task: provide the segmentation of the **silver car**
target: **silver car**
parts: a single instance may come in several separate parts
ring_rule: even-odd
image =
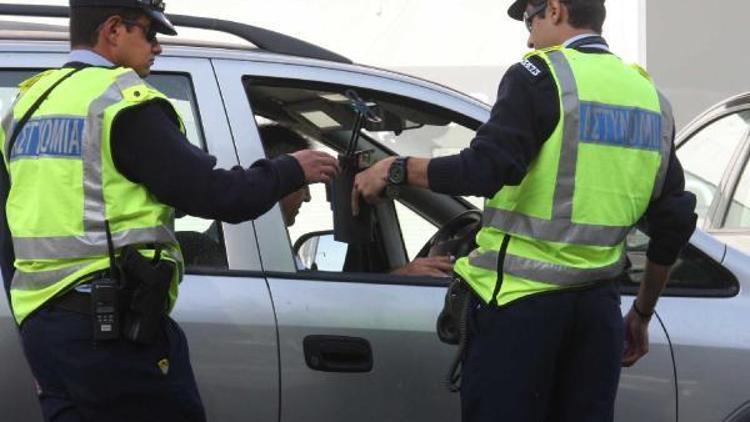
[[[311,202],[303,206],[295,224],[286,228],[278,206],[256,221],[233,225],[186,217],[176,223],[188,267],[174,315],[189,338],[194,369],[210,421],[308,422],[315,421],[459,421],[459,395],[448,393],[443,381],[455,349],[439,342],[434,329],[447,284],[446,279],[388,274],[417,256],[428,254],[428,247],[452,229],[451,237],[466,243],[472,241],[455,221],[476,222],[482,200],[441,195],[410,188],[372,209],[371,247],[356,260],[347,245],[334,241],[334,229],[340,232],[347,222],[339,214],[334,221],[329,198],[336,204],[336,192],[314,185]],[[182,39],[169,40],[148,81],[170,97],[185,119],[189,140],[218,158],[219,167],[248,166],[264,155],[257,126],[276,122],[308,136],[318,149],[343,153],[352,132],[354,114],[346,93],[355,92],[381,119],[364,124],[359,145],[373,161],[394,154],[430,157],[455,153],[467,145],[477,127],[489,117],[489,106],[446,87],[397,73],[352,64],[345,58],[300,41],[247,26],[174,16],[176,25],[225,28],[253,44],[229,45]],[[738,421],[749,419],[750,379],[750,338],[742,322],[750,307],[743,283],[750,283],[750,258],[698,229],[681,256],[651,326],[651,352],[634,367],[623,371],[616,410],[618,421]],[[6,112],[19,82],[36,72],[65,64],[68,47],[65,27],[9,22],[0,23],[0,112]],[[7,303],[0,299],[0,413],[9,421],[40,421],[34,383],[25,362]],[[642,274],[647,236],[635,230],[628,239],[629,269],[622,277],[623,311],[628,310]],[[0,14],[65,15],[65,7],[0,7]]]

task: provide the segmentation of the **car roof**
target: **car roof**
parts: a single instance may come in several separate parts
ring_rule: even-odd
[[[449,92],[486,109],[490,108],[486,103],[452,88],[414,76],[370,66],[354,63],[349,59],[331,51],[280,33],[230,21],[179,15],[169,15],[174,25],[221,32],[238,37],[230,41],[220,41],[180,36],[159,38],[164,47],[164,56],[175,56],[256,61],[303,65],[350,71],[396,79],[438,91]],[[69,52],[69,38],[67,25],[7,20],[7,17],[0,17],[0,50],[24,52]],[[19,15],[25,18],[33,17],[67,17],[68,8],[61,6],[24,6],[0,4],[0,15]]]

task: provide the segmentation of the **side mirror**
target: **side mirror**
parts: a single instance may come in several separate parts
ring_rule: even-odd
[[[327,231],[313,232],[301,236],[294,244],[294,251],[299,260],[306,269],[316,271],[325,271],[342,272],[347,254],[348,244],[336,241],[332,230]]]

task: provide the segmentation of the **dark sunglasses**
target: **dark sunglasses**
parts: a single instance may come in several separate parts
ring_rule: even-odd
[[[165,4],[163,0],[136,0],[137,4],[142,7],[145,7],[162,12],[164,12],[165,8]]]
[[[538,6],[530,11],[524,11],[523,20],[529,32],[531,32],[532,28],[533,20],[534,18],[545,10],[547,6],[546,0],[544,3]]]
[[[129,28],[136,26],[140,28],[144,32],[145,38],[148,42],[152,43],[156,41],[157,32],[153,25],[146,26],[134,20],[122,18],[122,22]]]

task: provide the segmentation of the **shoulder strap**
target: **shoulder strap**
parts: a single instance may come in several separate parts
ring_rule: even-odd
[[[62,82],[70,77],[74,74],[83,69],[83,67],[73,70],[62,77],[43,93],[27,111],[24,115],[14,127],[12,134],[8,142],[8,146],[6,150],[8,153],[7,159],[9,163],[11,158],[10,156],[19,133],[31,117],[55,88],[61,84]]]

